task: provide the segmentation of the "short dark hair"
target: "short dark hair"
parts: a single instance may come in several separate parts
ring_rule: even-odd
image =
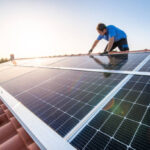
[[[102,30],[106,29],[106,25],[102,23],[99,23],[97,26],[97,30],[104,31]]]

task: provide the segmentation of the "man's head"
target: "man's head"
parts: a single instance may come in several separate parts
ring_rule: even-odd
[[[104,35],[106,34],[107,30],[106,25],[102,23],[100,23],[96,26],[98,27],[96,28],[99,34],[103,36]]]

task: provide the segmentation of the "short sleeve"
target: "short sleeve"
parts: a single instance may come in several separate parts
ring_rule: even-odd
[[[97,38],[97,40],[100,40],[104,37],[100,35],[99,35]]]
[[[110,29],[109,32],[109,38],[115,37],[116,35],[116,33],[114,29]]]

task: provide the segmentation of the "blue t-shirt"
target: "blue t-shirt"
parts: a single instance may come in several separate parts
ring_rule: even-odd
[[[110,38],[114,37],[114,40],[115,42],[120,40],[124,38],[127,38],[126,33],[118,28],[112,25],[110,25],[105,28],[107,28],[107,32],[106,35],[103,36],[101,35],[98,36],[97,40],[105,39],[105,40],[109,41]]]

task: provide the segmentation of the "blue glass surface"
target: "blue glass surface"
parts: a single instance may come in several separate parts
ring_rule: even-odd
[[[71,143],[74,146],[79,149],[89,149],[101,147],[101,149],[109,149],[113,150],[120,149],[141,149],[146,150],[150,149],[150,139],[149,141],[150,133],[150,106],[149,108],[150,100],[150,76],[133,76],[105,107],[94,117],[91,121],[75,138]],[[79,141],[83,141],[81,145]],[[89,132],[92,133],[90,136]],[[88,128],[88,130],[85,129]],[[88,139],[87,137],[88,134]]]
[[[127,70],[129,71],[134,69],[138,64],[144,60],[144,58],[150,54],[148,53],[144,53],[140,54],[116,54],[104,56],[97,55],[85,56],[75,56],[69,57],[60,62],[51,65],[49,66],[56,67],[70,67],[75,68],[73,67],[79,68],[96,69],[100,69],[117,70]]]
[[[2,84],[3,89],[4,88],[14,96],[39,117],[62,136],[64,136],[86,115],[120,82],[126,75],[120,74],[101,73],[91,72],[86,72],[66,70],[48,69],[38,69],[31,72]]]

